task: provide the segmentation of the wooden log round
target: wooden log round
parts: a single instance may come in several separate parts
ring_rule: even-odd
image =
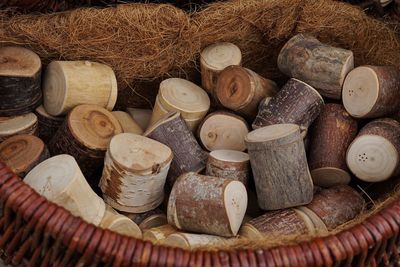
[[[64,121],[66,119],[63,117],[58,117],[52,116],[46,112],[46,111],[43,106],[44,105],[40,105],[34,112],[38,119],[38,136],[46,143],[48,143],[60,127]]]
[[[228,237],[236,235],[242,223],[247,206],[247,194],[246,189],[241,182],[217,177],[205,176],[194,173],[188,173],[179,177],[176,181],[169,197],[167,215],[168,223],[179,229],[194,232]]]
[[[304,137],[305,136],[308,128],[321,112],[324,106],[324,102],[320,94],[313,88],[309,85],[299,80],[292,78],[285,84],[275,97],[271,98],[267,103],[262,105],[255,120],[252,125],[253,129],[257,129],[261,127],[276,124],[291,123],[300,125]]]
[[[245,140],[249,155],[256,188],[259,206],[265,210],[274,210],[303,205],[311,202],[313,195],[313,185],[311,176],[308,168],[304,144],[300,132],[299,126],[294,124],[277,124],[268,126],[252,131],[247,135]]]
[[[232,113],[223,111],[219,111],[208,114],[207,116],[201,123],[198,128],[197,134],[201,143],[206,149],[210,151],[217,150],[232,150],[243,151],[246,149],[244,141],[245,136],[249,133],[249,128],[247,122],[241,117]]]
[[[386,118],[384,119],[377,119],[369,123],[362,128],[357,136],[350,145],[347,151],[346,160],[348,166],[352,173],[360,179],[369,182],[378,182],[386,180],[391,177],[399,175],[400,173],[399,155],[400,151],[400,123],[392,119]]]
[[[31,135],[17,135],[7,139],[0,144],[0,160],[7,164],[8,167],[17,175],[22,178],[32,169],[41,162],[45,160],[50,156],[49,152],[47,148],[41,139],[35,136]]]
[[[33,113],[30,113],[19,116],[9,117],[0,117],[0,143],[7,139],[15,135],[21,134],[36,135],[38,128],[38,123],[37,116]]]
[[[112,110],[115,105],[117,97],[117,81],[114,72],[109,66],[95,62],[85,61],[53,61],[47,67],[44,77],[43,89],[44,95],[44,106],[47,112],[54,116],[62,115],[67,113],[75,107],[82,104],[92,104],[100,106],[108,110]]]
[[[227,67],[231,65],[241,65],[242,55],[240,49],[235,45],[231,43],[225,42],[221,42],[210,45],[203,49],[200,55],[200,66],[201,70],[202,86],[209,94],[213,94],[217,84],[219,74]]]
[[[40,57],[32,51],[22,47],[12,46],[0,47],[0,116],[14,116],[28,113],[34,110],[42,102],[41,77],[41,69],[42,69]]]
[[[167,178],[168,185],[172,188],[173,185],[177,177],[187,172],[199,172],[205,169],[208,153],[203,150],[198,143],[193,134],[189,129],[184,121],[178,112],[170,112],[149,128],[144,135],[162,143],[170,147],[173,152],[174,156]]]
[[[398,89],[400,86],[400,72],[397,68],[390,66],[361,66],[356,68],[347,75],[343,87],[343,102],[344,106],[351,116],[358,118],[376,118],[392,114],[400,109],[400,92]]]
[[[220,73],[215,91],[216,98],[221,105],[238,113],[249,120],[254,120],[258,112],[258,106],[261,100],[267,97],[272,97],[277,93],[278,88],[275,82],[264,78],[251,70],[240,66],[229,66]]]
[[[143,131],[145,131],[148,127],[151,119],[152,113],[153,111],[149,109],[128,108],[127,108],[127,111],[138,125],[140,126]]]
[[[121,126],[124,133],[131,133],[141,135],[143,134],[143,130],[142,129],[134,120],[128,113],[121,111],[113,111],[112,113],[116,119],[117,119]]]
[[[95,225],[99,225],[105,213],[105,202],[93,192],[79,168],[78,164],[72,156],[64,154],[48,159],[39,164],[26,175],[24,181],[39,193],[45,197],[50,201],[59,205],[70,211],[74,216],[79,216],[86,221]]]
[[[342,105],[330,103],[325,105],[324,109],[314,123],[313,127],[311,127],[310,136],[309,168],[315,185],[325,187],[329,187],[340,184],[348,184],[351,179],[346,163],[346,152],[348,147],[357,135],[357,123],[346,111]]]
[[[138,225],[126,216],[122,215],[117,212],[111,207],[107,204],[104,216],[101,221],[99,225],[99,227],[113,231],[120,234],[136,238],[142,238],[142,232]]]
[[[125,215],[136,223],[142,231],[164,225],[168,223],[167,220],[166,216],[163,211],[157,208],[158,209],[151,210],[144,213],[133,213],[121,212],[121,214]]]
[[[342,86],[346,76],[354,67],[354,57],[352,51],[323,44],[315,38],[311,36],[302,34],[298,34],[293,37],[284,45],[279,54],[277,63],[280,70],[288,76],[301,80],[317,89],[323,96],[330,98],[337,99],[341,99]]]
[[[243,152],[231,150],[215,150],[210,153],[207,161],[206,170],[206,175],[210,176],[226,178],[227,179],[237,180],[243,183],[247,188],[248,181],[250,177],[250,166],[249,155]]]
[[[202,234],[184,233],[173,233],[166,238],[163,242],[163,245],[167,246],[176,247],[184,249],[189,250],[204,248],[208,248],[218,246],[226,246],[230,239],[222,237],[213,235]]]
[[[122,129],[116,118],[108,111],[100,106],[92,105],[79,105],[70,112],[63,124],[56,133],[48,145],[51,155],[66,154],[72,155],[77,161],[83,173],[92,187],[96,188],[100,178],[106,151],[109,143],[112,137],[117,134],[122,133]]]
[[[178,232],[178,230],[172,226],[168,224],[167,224],[156,227],[148,229],[144,231],[143,235],[143,239],[147,241],[151,241],[152,243],[161,244],[170,235]]]
[[[143,136],[127,133],[123,133],[113,137],[109,145],[104,162],[104,169],[100,184],[106,203],[118,210],[133,213],[139,213],[148,211],[153,209],[160,205],[164,197],[164,187],[167,175],[173,156],[171,149],[161,143]]]

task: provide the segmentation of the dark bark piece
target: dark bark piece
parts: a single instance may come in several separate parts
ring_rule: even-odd
[[[30,113],[22,115],[11,117],[0,117],[0,143],[7,139],[15,135],[21,134],[36,135],[38,128],[38,122],[37,117],[34,113]]]
[[[347,151],[346,160],[348,166],[352,173],[360,179],[369,182],[379,182],[400,174],[399,158],[400,148],[400,123],[395,120],[387,118],[382,119],[377,119],[364,126],[349,147]]]
[[[39,56],[32,51],[22,47],[9,46],[0,48],[0,116],[14,116],[28,113],[34,110],[42,102],[41,79],[41,62]]]
[[[314,184],[324,187],[330,187],[339,184],[348,184],[351,178],[346,163],[346,150],[357,134],[357,123],[346,111],[342,105],[338,104],[326,104],[323,110],[310,129],[310,138],[309,167]]]
[[[34,112],[38,119],[38,136],[46,143],[48,143],[55,134],[60,127],[64,121],[65,117],[54,117],[47,113],[43,106],[44,105],[40,105]]]
[[[324,102],[320,94],[313,88],[309,85],[299,80],[291,78],[282,88],[275,97],[271,98],[268,102],[261,105],[257,116],[252,126],[255,129],[274,124],[291,123],[299,125],[302,131],[306,131],[311,124],[317,117],[323,109]]]
[[[288,76],[301,80],[317,89],[323,96],[330,98],[337,99],[341,99],[342,86],[347,73],[354,68],[354,57],[352,51],[325,45],[312,36],[303,34],[297,34],[288,41],[281,50],[278,59],[278,68]]]
[[[265,210],[274,210],[303,205],[311,202],[313,195],[313,183],[309,171],[303,141],[300,134],[300,127],[294,124],[278,124],[261,128],[250,132],[245,139],[248,150],[256,188],[259,206]]]
[[[400,72],[396,67],[390,66],[361,66],[356,68],[347,75],[343,87],[343,103],[346,109],[353,117],[362,118],[376,118],[385,116],[397,112],[400,108],[400,79]]]

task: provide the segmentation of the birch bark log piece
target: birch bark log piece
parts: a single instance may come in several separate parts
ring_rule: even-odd
[[[26,176],[24,181],[39,193],[45,197],[50,201],[62,206],[71,212],[74,216],[79,216],[86,221],[95,225],[99,225],[105,213],[105,203],[90,187],[79,168],[78,164],[72,156],[64,154],[50,158],[44,161],[31,170]]]
[[[142,231],[146,230],[147,229],[153,228],[164,225],[168,223],[167,220],[166,216],[163,212],[163,211],[157,208],[144,213],[131,213],[121,212],[121,214],[125,215],[136,223]]]
[[[148,109],[128,108],[127,107],[127,111],[138,125],[140,126],[143,131],[144,131],[148,128],[151,118],[152,114],[152,110]]]
[[[244,217],[247,206],[247,194],[246,189],[241,182],[215,177],[200,175],[196,173],[187,173],[179,177],[175,183],[170,195],[168,203],[167,219],[169,223],[179,229],[198,233],[202,233],[228,237],[236,236]]]
[[[324,96],[330,98],[337,99],[341,99],[342,86],[346,76],[354,67],[354,57],[352,51],[340,48],[333,47],[322,43],[312,36],[301,34],[297,34],[288,41],[281,50],[278,59],[278,68],[285,74],[290,77],[296,78],[314,87]]]
[[[262,99],[266,97],[272,97],[277,93],[278,88],[275,82],[264,78],[251,70],[240,66],[229,66],[220,73],[215,91],[216,98],[223,106],[236,112],[250,120],[254,120],[258,112],[258,106]]]
[[[241,65],[242,55],[240,49],[235,45],[231,43],[225,42],[217,43],[208,46],[201,52],[200,57],[200,63],[202,82],[202,86],[209,94],[213,95],[215,89],[217,84],[219,74],[227,67],[231,65]]]
[[[367,182],[378,182],[386,180],[391,177],[396,176],[400,173],[399,161],[400,143],[400,125],[397,121],[387,118],[382,119],[377,119],[369,123],[362,128],[357,136],[350,145],[347,151],[346,160],[348,166],[352,173],[360,179]]]
[[[65,117],[56,117],[52,116],[46,112],[43,106],[44,105],[40,105],[34,112],[38,119],[38,136],[46,143],[48,143],[60,127],[64,121]]]
[[[0,116],[14,116],[28,113],[34,110],[42,102],[41,79],[41,61],[38,55],[26,48],[13,46],[8,46],[0,48]]]
[[[114,72],[109,66],[95,62],[85,61],[53,61],[48,66],[45,72],[43,88],[44,96],[44,106],[47,112],[54,116],[62,115],[67,113],[75,107],[82,104],[91,104],[100,106],[108,110],[113,110],[117,97],[117,81]]]
[[[38,123],[37,117],[34,113],[29,113],[20,116],[8,117],[0,117],[0,142],[2,142],[8,138],[19,134],[37,135]]]
[[[252,125],[254,129],[270,125],[288,123],[298,124],[303,132],[303,136],[305,136],[308,128],[321,112],[324,106],[324,102],[320,94],[313,88],[307,84],[297,79],[290,79],[277,94],[277,95],[269,100],[267,104],[262,105],[255,120]]]
[[[357,135],[357,123],[346,111],[341,104],[326,104],[322,112],[316,120],[310,132],[310,141],[309,166],[314,183],[316,185],[324,187],[329,187],[340,184],[349,184],[351,177],[346,164],[346,152],[348,147]]]
[[[212,235],[203,234],[183,233],[173,233],[164,240],[163,245],[167,246],[176,247],[188,250],[203,248],[207,248],[219,246],[225,246],[229,243],[230,239],[218,236]]]
[[[168,224],[167,224],[153,228],[145,230],[143,234],[143,239],[147,241],[151,241],[153,243],[160,244],[170,235],[178,232],[177,229],[172,226]]]
[[[179,176],[187,172],[199,172],[205,169],[208,153],[201,148],[194,136],[185,123],[178,112],[170,112],[149,128],[144,135],[150,138],[160,142],[168,146],[173,152],[174,156],[167,178],[168,185],[172,188],[175,181]]]
[[[278,124],[261,128],[253,131],[248,134],[245,139],[248,150],[256,188],[259,205],[261,209],[268,210],[274,210],[303,205],[311,202],[313,195],[313,185],[307,163],[306,154],[299,126],[294,124]]]
[[[117,119],[121,126],[124,133],[131,133],[141,135],[143,134],[143,130],[141,128],[128,113],[121,111],[113,111],[112,113],[116,119]]]
[[[171,149],[163,144],[149,138],[129,133],[125,133],[114,136],[110,143],[105,157],[103,175],[100,182],[100,186],[107,204],[118,210],[133,213],[139,213],[148,211],[153,209],[160,205],[163,200],[164,194],[163,190],[167,175],[173,156]]]
[[[220,177],[228,179],[237,180],[241,182],[246,186],[250,177],[250,166],[249,155],[243,152],[231,150],[215,150],[210,153],[207,161],[206,174],[209,176]]]
[[[17,135],[7,139],[0,144],[0,160],[4,162],[15,174],[22,178],[32,169],[41,162],[47,159],[50,155],[47,148],[41,139],[35,136],[29,135]]]
[[[154,108],[150,124],[154,123],[167,113],[171,111],[180,112],[182,117],[185,121],[189,121],[188,125],[191,130],[194,130],[207,113],[210,107],[210,100],[207,94],[203,89],[191,82],[180,78],[170,78],[161,82],[159,91]]]
[[[120,214],[114,210],[114,209],[107,205],[105,213],[99,226],[104,229],[108,229],[117,233],[128,236],[136,238],[142,238],[142,232],[138,225],[126,216]]]
[[[87,179],[92,188],[96,188],[98,185],[103,165],[105,154],[109,143],[112,137],[117,134],[122,133],[122,129],[116,118],[108,111],[100,106],[92,105],[79,105],[70,112],[63,124],[49,143],[49,150],[52,155],[65,154],[72,155],[78,163],[84,175]]]
[[[249,128],[247,122],[241,117],[229,112],[218,111],[209,114],[201,123],[198,128],[198,136],[201,143],[206,149],[210,151],[219,150],[232,150],[243,151],[246,149],[244,141],[245,136],[249,133]]]
[[[343,87],[343,102],[344,106],[351,116],[358,118],[376,118],[392,114],[400,109],[400,90],[398,90],[400,86],[400,72],[397,68],[390,66],[362,66],[356,68],[347,75]]]

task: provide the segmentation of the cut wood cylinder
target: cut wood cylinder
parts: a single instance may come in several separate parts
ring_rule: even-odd
[[[217,177],[205,176],[194,173],[188,173],[179,177],[176,181],[172,190],[168,203],[167,219],[169,223],[179,229],[193,232],[209,234],[228,237],[236,235],[241,225],[247,206],[247,195],[246,188],[241,182]]]
[[[104,169],[100,184],[106,203],[118,210],[133,213],[139,213],[148,211],[153,209],[160,205],[164,197],[164,187],[167,175],[173,156],[171,149],[164,145],[154,140],[142,136],[129,133],[123,133],[113,137],[109,145],[104,162]]]
[[[143,130],[142,129],[134,120],[128,113],[121,111],[113,111],[112,113],[116,119],[117,119],[121,126],[124,133],[131,133],[141,135],[143,134]]]
[[[346,111],[341,104],[326,104],[322,112],[316,120],[310,132],[310,140],[309,167],[314,184],[324,187],[329,187],[340,184],[348,184],[352,180],[346,164],[346,152],[348,147],[357,135],[357,123]]]
[[[330,98],[337,99],[341,99],[342,86],[347,73],[354,68],[354,57],[352,51],[340,48],[333,47],[322,43],[312,36],[301,34],[297,34],[288,41],[281,50],[277,61],[279,69],[288,76],[301,80],[317,89],[323,96]]]
[[[29,113],[39,106],[42,100],[41,79],[41,61],[38,55],[30,50],[22,47],[11,46],[8,46],[0,48],[0,116],[14,116]]]
[[[277,93],[278,88],[275,82],[264,78],[249,69],[239,66],[229,66],[220,73],[217,85],[215,89],[215,94],[218,100],[223,106],[240,114],[250,120],[254,120],[258,112],[258,106],[261,100],[267,97],[272,97]]]
[[[19,116],[9,117],[0,117],[0,143],[7,139],[15,135],[21,134],[36,135],[38,128],[38,122],[37,117],[34,113],[30,113]]]
[[[35,136],[31,135],[17,135],[7,139],[0,144],[0,160],[4,162],[15,174],[22,178],[32,169],[41,162],[47,159],[50,155],[47,148],[41,139]]]
[[[152,116],[152,110],[148,109],[128,108],[127,107],[127,111],[138,125],[142,128],[141,129],[145,131],[148,127]]]
[[[75,216],[79,216],[86,221],[95,225],[99,225],[105,213],[105,203],[90,187],[79,168],[78,164],[72,156],[64,154],[50,158],[44,161],[31,170],[26,176],[24,181],[39,193],[51,201],[67,209]]]
[[[104,229],[108,229],[117,233],[128,236],[136,238],[142,238],[142,232],[138,225],[126,216],[122,215],[117,212],[111,207],[107,205],[105,213],[99,226],[100,227]]]
[[[376,118],[392,114],[400,109],[400,80],[400,72],[396,67],[388,66],[362,66],[356,68],[347,75],[343,87],[343,102],[344,106],[351,116],[358,118]]]
[[[392,119],[384,118],[386,119],[378,119],[371,122],[364,126],[349,147],[347,151],[346,160],[348,166],[352,173],[360,179],[367,182],[379,182],[400,174],[399,160],[400,146],[400,123]]]
[[[166,238],[163,243],[164,246],[178,247],[183,249],[190,250],[202,248],[207,248],[219,246],[227,246],[230,239],[218,236],[212,235],[203,234],[183,233],[173,233]]]
[[[95,62],[85,61],[53,61],[48,66],[45,72],[43,88],[44,96],[44,106],[47,112],[54,116],[62,115],[67,113],[75,107],[82,104],[91,104],[100,106],[108,110],[112,110],[115,105],[117,97],[117,81],[114,72],[109,66]]]
[[[313,195],[313,185],[311,176],[308,168],[304,144],[300,132],[299,126],[294,124],[277,124],[258,129],[251,132],[247,135],[245,140],[249,155],[256,188],[259,206],[265,210],[274,210],[303,205],[311,202]]]
[[[161,243],[170,235],[178,232],[178,230],[172,226],[168,224],[166,224],[161,226],[145,230],[143,234],[143,239],[147,241],[151,241],[151,242],[160,244]]]
[[[52,116],[46,112],[46,111],[43,106],[44,105],[40,105],[34,112],[38,119],[38,136],[46,143],[48,143],[55,134],[60,127],[64,121],[65,117],[58,117]]]
[[[173,185],[177,177],[187,172],[199,172],[205,169],[208,153],[201,148],[194,136],[185,123],[178,112],[170,112],[149,128],[144,135],[168,146],[173,151],[174,157],[167,177],[168,185],[172,188]]]
[[[201,123],[198,128],[198,135],[199,139],[204,147],[209,151],[220,150],[232,150],[243,151],[246,149],[244,141],[245,136],[249,133],[249,128],[247,122],[241,117],[232,113],[220,111],[218,111],[209,114]]]
[[[203,89],[191,82],[180,78],[172,78],[162,81],[160,84],[159,92],[156,100],[150,124],[157,122],[161,117],[172,111],[180,112],[183,119],[188,122],[188,126],[191,130],[195,130],[197,126],[207,113],[210,107],[210,100],[207,94]]]
[[[122,129],[119,123],[111,113],[102,107],[94,105],[79,105],[72,110],[68,115],[65,121],[48,144],[51,155],[66,154],[72,155],[77,161],[83,173],[92,187],[96,188],[100,178],[106,150],[110,141],[113,136],[122,132]]]
[[[202,82],[202,86],[208,93],[213,94],[217,84],[218,78],[222,70],[231,65],[241,65],[242,55],[240,49],[235,45],[231,43],[225,42],[221,42],[210,45],[203,49],[200,55],[200,63]]]
[[[226,178],[227,179],[237,180],[241,182],[246,186],[250,177],[250,166],[249,155],[243,152],[231,150],[215,150],[210,153],[207,162],[206,171],[206,175],[210,176]]]
[[[277,95],[269,100],[267,104],[263,104],[252,126],[254,130],[268,125],[289,123],[298,124],[303,132],[303,136],[305,136],[308,128],[321,112],[324,106],[324,102],[320,94],[313,88],[309,85],[297,79],[290,79],[277,94]]]
[[[147,229],[153,228],[167,224],[167,218],[163,211],[162,212],[159,208],[143,213],[126,213],[122,212],[124,215],[131,219],[137,224],[138,224],[139,228],[143,231]]]

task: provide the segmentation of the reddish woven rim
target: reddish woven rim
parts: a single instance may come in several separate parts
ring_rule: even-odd
[[[399,235],[400,221],[400,199],[397,199],[375,215],[369,217],[364,222],[338,234],[290,246],[282,246],[270,249],[220,251],[216,252],[204,251],[188,251],[176,248],[164,247],[140,240],[116,234],[110,231],[97,228],[72,215],[64,209],[49,202],[35,192],[10,170],[5,164],[0,162],[0,197],[3,209],[0,219],[0,248],[6,263],[35,266],[68,266],[78,264],[88,265],[133,266],[243,266],[330,266],[339,263],[344,266],[375,266],[379,264],[388,266],[391,262],[397,264],[399,257],[397,246],[400,245]]]

